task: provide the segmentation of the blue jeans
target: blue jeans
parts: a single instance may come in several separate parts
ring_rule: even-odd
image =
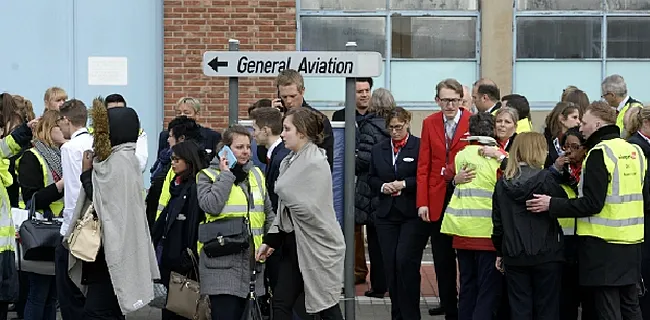
[[[28,273],[29,287],[29,291],[25,307],[24,320],[56,320],[56,283],[55,276],[51,275],[45,275],[33,273]]]

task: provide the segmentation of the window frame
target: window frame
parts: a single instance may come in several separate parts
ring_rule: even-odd
[[[391,0],[385,0],[386,4],[386,9],[382,10],[305,10],[301,9],[301,0],[296,0],[296,50],[301,52],[302,31],[303,31],[301,18],[306,17],[381,17],[385,19],[385,42],[386,40],[385,52],[381,52],[383,63],[384,88],[391,90],[391,61],[422,61],[426,62],[463,61],[476,63],[476,74],[480,75],[481,57],[481,1],[477,0],[477,5],[476,10],[404,10],[390,9]],[[392,58],[392,16],[411,17],[431,17],[436,18],[453,17],[472,18],[476,19],[476,33],[475,48],[476,56],[473,58]],[[429,106],[415,106],[423,108],[430,109],[434,102]]]
[[[512,81],[513,93],[516,89],[516,74],[517,62],[528,62],[526,61],[541,62],[570,61],[582,62],[585,61],[596,61],[600,62],[600,67],[601,79],[607,78],[607,61],[626,61],[641,62],[650,61],[650,58],[607,58],[608,34],[608,18],[613,17],[646,17],[650,19],[650,12],[646,11],[630,10],[609,10],[607,0],[600,0],[600,10],[519,10],[517,4],[518,0],[513,0],[513,37],[512,56],[513,60],[512,77]],[[596,17],[601,19],[601,58],[595,58],[571,59],[563,58],[518,58],[517,53],[518,41],[517,43],[518,27],[518,17]]]

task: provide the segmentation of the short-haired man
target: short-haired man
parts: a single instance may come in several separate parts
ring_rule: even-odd
[[[137,138],[136,147],[135,153],[140,165],[141,172],[144,172],[146,168],[148,159],[148,144],[147,135],[145,131],[140,127],[138,139]],[[121,94],[109,94],[104,100],[105,105],[108,109],[118,107],[126,107],[127,104],[124,98]],[[88,130],[92,135],[93,128],[89,126]]]
[[[635,108],[643,108],[643,104],[637,100],[629,96],[626,83],[623,77],[617,74],[608,76],[604,79],[601,85],[601,97],[612,107],[616,109],[617,116],[615,124],[620,128],[621,137],[626,138],[632,134],[628,131],[631,126],[630,119],[631,115],[637,114]]]
[[[473,86],[472,93],[472,99],[476,107],[478,112],[487,112],[495,114],[497,110],[501,107],[500,98],[500,91],[498,87],[495,82],[491,80],[486,78],[482,78],[475,82]]]
[[[331,171],[333,168],[333,156],[334,139],[331,124],[328,118],[321,112],[311,107],[304,99],[305,88],[304,85],[304,80],[301,74],[295,70],[291,69],[286,69],[279,73],[278,77],[276,79],[275,84],[278,91],[279,98],[272,100],[272,106],[278,108],[284,107],[287,109],[303,107],[308,108],[322,115],[323,115],[324,140],[318,147],[323,148],[326,152]]]
[[[93,138],[86,128],[87,120],[87,108],[82,101],[74,99],[65,102],[60,108],[61,119],[57,123],[65,138],[70,140],[61,146],[61,155],[62,171],[64,182],[64,198],[63,221],[61,229],[61,241],[73,222],[72,218],[81,188],[82,161],[84,152],[93,148]],[[79,289],[69,277],[68,272],[69,251],[61,242],[56,249],[55,262],[57,295],[63,320],[83,319],[83,315],[85,298]]]
[[[373,78],[356,78],[355,90],[356,100],[356,122],[359,123],[360,121],[367,112],[369,105],[373,83]],[[345,108],[335,111],[332,116],[332,121],[345,121]]]
[[[518,111],[519,119],[517,125],[516,133],[528,132],[532,131],[532,123],[530,117],[530,108],[529,103],[526,97],[518,94],[512,94],[501,97],[501,105],[504,106],[513,108]]]
[[[453,192],[452,183],[455,172],[454,158],[456,154],[469,143],[461,138],[468,136],[470,112],[460,107],[464,95],[462,85],[454,79],[447,79],[436,85],[436,95],[435,100],[442,110],[429,116],[423,121],[417,173],[417,194],[416,203],[419,215],[424,221],[431,222],[433,226],[431,239],[435,270],[437,275],[440,295],[441,307],[428,310],[431,315],[445,314],[446,319],[458,319],[456,279],[456,255],[452,245],[452,237],[440,233],[441,224],[444,212]]]
[[[546,195],[534,195],[533,199],[527,201],[528,209],[533,212],[548,212],[553,218],[576,218],[576,234],[578,238],[578,251],[579,281],[581,286],[589,287],[593,295],[596,314],[600,315],[601,319],[641,319],[641,312],[639,306],[639,293],[637,287],[641,278],[641,261],[644,238],[644,202],[650,201],[648,185],[644,183],[647,163],[641,148],[620,138],[619,128],[615,125],[617,117],[616,111],[604,102],[593,102],[583,115],[580,130],[586,139],[585,147],[588,151],[582,169],[582,177],[578,185],[579,197],[574,199],[552,198]]]

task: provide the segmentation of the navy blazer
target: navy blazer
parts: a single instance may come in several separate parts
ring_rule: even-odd
[[[265,169],[265,174],[267,191],[271,200],[274,211],[277,213],[278,205],[278,196],[275,192],[274,188],[280,172],[280,165],[282,161],[291,151],[285,147],[284,142],[282,142],[274,148],[271,154],[270,160]],[[263,156],[266,157],[266,154]]]
[[[416,203],[416,181],[418,158],[420,143],[420,138],[410,135],[406,144],[398,154],[395,167],[392,160],[393,153],[391,139],[386,139],[374,146],[371,152],[371,160],[369,176],[369,182],[370,186],[377,196],[372,202],[376,216],[380,218],[387,217],[393,207],[401,212],[404,218],[418,218]],[[403,189],[401,195],[397,196],[386,195],[381,192],[381,186],[385,183],[396,181],[404,180],[407,187]]]

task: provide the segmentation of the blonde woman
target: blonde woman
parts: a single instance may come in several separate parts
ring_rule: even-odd
[[[517,124],[519,120],[519,114],[516,109],[509,107],[501,107],[495,114],[495,135],[496,139],[499,144],[505,151],[509,151],[517,134]]]
[[[53,110],[58,111],[63,104],[68,98],[68,96],[65,90],[59,87],[52,87],[47,89],[44,95],[44,100],[45,110]]]
[[[493,197],[493,207],[492,218],[493,226],[492,241],[497,252],[496,268],[505,273],[512,319],[559,319],[560,293],[562,269],[564,258],[562,230],[557,220],[549,215],[548,211],[540,213],[530,213],[526,207],[526,201],[532,198],[534,194],[546,194],[566,198],[566,194],[551,171],[543,169],[548,149],[543,135],[539,133],[527,132],[518,135],[511,148],[507,165],[503,175],[496,185]]]

